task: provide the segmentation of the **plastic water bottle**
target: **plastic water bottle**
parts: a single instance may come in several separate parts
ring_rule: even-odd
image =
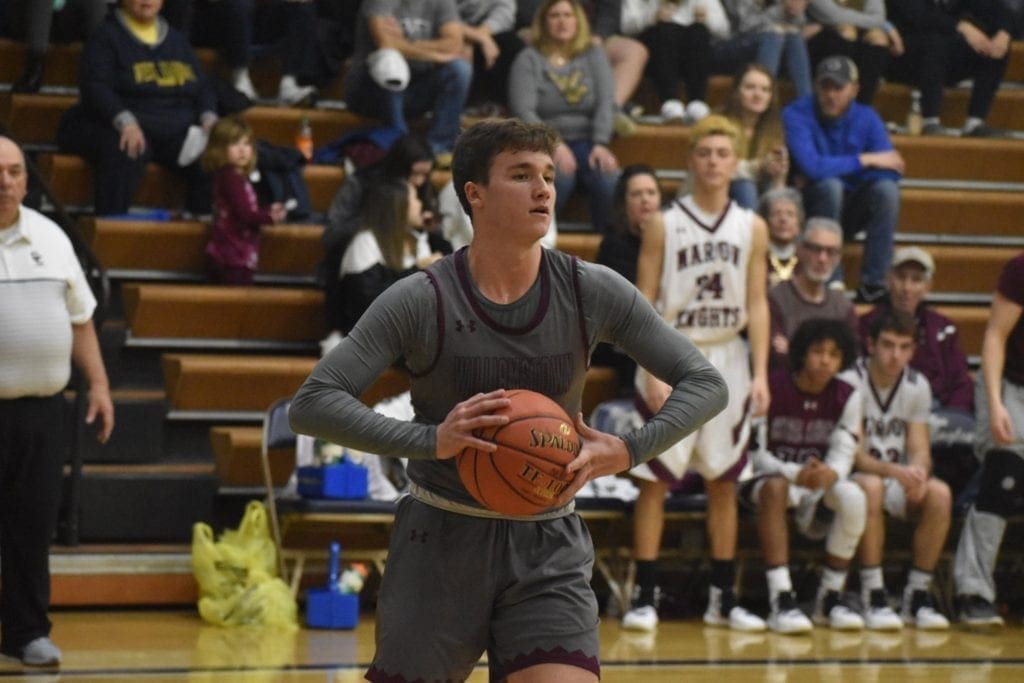
[[[303,116],[295,138],[295,146],[303,155],[308,160],[312,159],[314,150],[313,135],[308,116]]]
[[[911,104],[907,116],[906,126],[908,135],[920,135],[922,130],[922,123],[923,119],[921,107],[921,94],[919,90],[915,89],[911,91]]]

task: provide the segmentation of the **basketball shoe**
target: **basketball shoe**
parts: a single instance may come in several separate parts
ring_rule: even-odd
[[[783,591],[774,596],[771,601],[771,611],[766,625],[774,632],[782,634],[798,634],[811,632],[813,626],[810,620],[798,606],[794,591]]]
[[[832,590],[819,589],[813,616],[814,623],[838,630],[859,630],[865,627],[864,619],[855,611],[842,603],[839,592]]]
[[[884,589],[876,589],[864,592],[862,596],[864,611],[863,619],[867,628],[873,630],[890,631],[902,629],[903,621],[890,606]]]
[[[901,614],[904,622],[922,630],[948,630],[951,624],[944,615],[936,609],[932,595],[928,592],[920,590],[910,590],[909,588],[904,591],[901,607]]]
[[[639,586],[634,586],[632,606],[623,616],[621,624],[622,628],[629,630],[649,632],[656,630],[659,620],[656,607],[660,598],[660,588],[654,587],[654,598],[652,603],[639,603],[639,597],[640,593]]]
[[[704,623],[713,626],[724,626],[738,631],[755,632],[763,631],[767,628],[764,620],[740,606],[733,590],[724,590],[712,584],[709,591],[709,602],[703,617]]]

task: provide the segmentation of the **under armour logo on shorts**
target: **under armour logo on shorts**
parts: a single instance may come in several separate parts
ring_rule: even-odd
[[[410,531],[410,541],[415,542],[426,543],[428,535],[428,532],[424,531],[418,531],[414,529]]]

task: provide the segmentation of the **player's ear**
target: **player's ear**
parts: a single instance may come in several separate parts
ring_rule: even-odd
[[[481,186],[472,181],[467,181],[464,186],[464,191],[467,201],[471,207],[475,207],[479,206],[482,200],[481,193]]]

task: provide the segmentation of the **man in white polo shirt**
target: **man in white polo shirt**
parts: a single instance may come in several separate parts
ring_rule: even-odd
[[[96,423],[99,442],[107,442],[114,425],[112,400],[92,318],[96,303],[68,238],[58,226],[41,214],[20,204],[28,190],[24,156],[13,140],[0,136],[0,570],[0,653],[32,666],[57,666],[62,653],[49,638],[49,547],[56,525],[62,487],[65,436],[63,391],[69,380],[72,360],[89,384],[86,423]]]

